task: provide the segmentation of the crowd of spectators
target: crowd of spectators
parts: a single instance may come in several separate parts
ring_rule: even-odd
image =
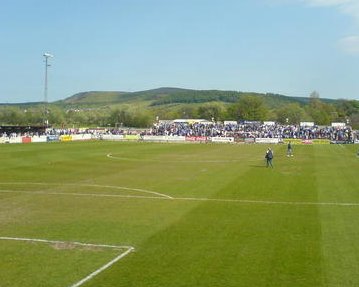
[[[236,138],[279,138],[283,139],[287,138],[308,139],[325,139],[341,141],[353,141],[355,136],[355,135],[350,126],[320,126],[314,125],[310,126],[302,125],[283,125],[275,123],[268,124],[259,122],[244,122],[240,123],[234,122],[194,122],[184,121],[180,122],[172,121],[165,121],[155,123],[151,130],[146,134],[155,135],[180,136],[233,137]]]
[[[54,135],[59,136],[63,135],[84,134],[90,134],[96,136],[103,134],[125,135],[134,134],[161,136],[180,136],[203,137],[223,137],[246,138],[259,138],[300,139],[308,140],[315,139],[326,139],[334,141],[343,141],[352,142],[359,139],[359,131],[354,132],[349,125],[333,126],[301,125],[283,125],[273,122],[268,123],[256,122],[237,122],[233,121],[223,122],[219,122],[200,120],[176,120],[174,121],[159,121],[153,124],[152,128],[147,130],[137,129],[55,129],[18,131],[12,130],[0,131],[0,137],[37,136],[47,135],[48,136]]]
[[[52,128],[36,129],[30,130],[30,126],[28,130],[22,130],[15,126],[11,129],[9,129],[2,131],[0,129],[0,138],[3,137],[11,138],[22,137],[50,136],[56,136],[90,134],[94,136],[94,137],[99,136],[104,134],[123,135],[137,134],[141,133],[144,129],[129,129],[131,128],[126,129],[108,128]]]

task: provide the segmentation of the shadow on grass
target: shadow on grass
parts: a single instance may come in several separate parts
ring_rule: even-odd
[[[264,165],[250,165],[250,167],[257,168],[268,168]]]

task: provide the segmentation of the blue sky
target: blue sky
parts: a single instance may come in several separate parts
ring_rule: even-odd
[[[137,91],[162,87],[172,87],[278,93],[286,95],[308,97],[312,91],[317,91],[321,98],[332,98],[359,99],[359,0],[353,0],[61,0],[2,0],[0,24],[0,103],[14,103],[43,101],[45,66],[43,54],[47,52],[55,55],[50,60],[51,65],[48,69],[48,102],[60,100],[79,92],[90,91]]]

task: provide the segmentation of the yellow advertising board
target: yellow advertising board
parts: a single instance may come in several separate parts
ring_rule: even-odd
[[[60,141],[67,142],[68,141],[72,141],[72,136],[70,135],[64,135],[60,136]]]
[[[125,135],[124,138],[126,140],[138,140],[140,137],[140,135]]]
[[[283,139],[283,143],[288,144],[290,142],[295,145],[296,144],[330,144],[330,140],[326,139],[291,139],[285,138],[287,139]]]

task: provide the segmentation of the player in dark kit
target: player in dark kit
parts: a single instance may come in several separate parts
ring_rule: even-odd
[[[269,149],[268,147],[268,151],[267,149],[265,157],[266,159],[266,166],[269,167],[269,166],[273,168],[272,159],[273,161],[273,152],[270,147]]]
[[[292,152],[293,150],[292,151],[292,146],[291,141],[289,141],[287,147],[287,157],[293,156]]]

